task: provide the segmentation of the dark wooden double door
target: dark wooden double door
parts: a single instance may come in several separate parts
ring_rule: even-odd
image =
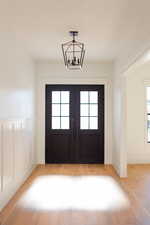
[[[46,85],[46,144],[45,159],[46,163],[104,163],[104,85]]]

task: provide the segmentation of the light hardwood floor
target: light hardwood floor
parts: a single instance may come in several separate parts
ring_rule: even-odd
[[[2,225],[82,225],[150,225],[150,165],[138,165],[128,166],[128,178],[120,179],[116,174],[114,170],[111,166],[95,165],[54,165],[38,166],[29,178],[16,194],[13,198],[0,214],[0,220]]]

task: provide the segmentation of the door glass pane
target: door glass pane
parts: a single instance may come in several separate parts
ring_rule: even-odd
[[[98,114],[98,105],[96,104],[90,104],[90,116],[97,116]]]
[[[98,129],[98,91],[81,91],[80,94],[80,129]]]
[[[87,104],[80,104],[80,116],[88,116],[88,109],[89,105]]]
[[[88,129],[88,117],[80,117],[80,129]]]
[[[98,103],[98,92],[96,91],[90,91],[89,96],[90,94],[90,103]]]
[[[52,104],[52,116],[60,116],[60,104]]]
[[[52,129],[60,129],[60,117],[52,117]]]
[[[69,104],[61,104],[61,116],[69,116]]]
[[[90,117],[90,129],[98,129],[98,118],[96,117]]]
[[[61,91],[61,103],[69,103],[69,91]]]
[[[70,125],[69,123],[70,117],[69,113],[70,101],[70,92],[68,91],[52,91],[52,129],[70,129]]]
[[[60,103],[60,91],[52,91],[52,103]]]
[[[61,117],[61,129],[69,129],[69,117]]]
[[[80,103],[88,103],[88,91],[81,91],[80,94]]]

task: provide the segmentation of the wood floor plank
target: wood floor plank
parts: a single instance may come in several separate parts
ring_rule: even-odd
[[[120,179],[116,174],[112,166],[98,165],[99,164],[88,165],[76,164],[74,165],[70,164],[66,165],[62,164],[59,165],[54,164],[50,165],[38,165],[32,174],[0,214],[0,221],[2,225],[73,225],[150,225],[150,165],[128,165],[128,178]]]

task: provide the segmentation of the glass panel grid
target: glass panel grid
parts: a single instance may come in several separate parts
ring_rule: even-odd
[[[89,103],[89,95],[88,91],[80,91],[80,103]]]
[[[69,110],[70,106],[69,102],[70,100],[70,92],[68,91],[52,91],[52,115],[51,119],[52,123],[52,129],[70,129],[70,114]]]
[[[80,104],[80,115],[83,116],[88,116],[89,112],[89,104]]]
[[[90,94],[89,102],[92,103],[98,103],[98,92],[96,91],[91,91],[89,92]]]
[[[89,129],[88,123],[89,125],[88,118],[90,117],[80,117],[80,129]]]
[[[98,129],[98,117],[90,117],[90,129]]]
[[[60,103],[60,91],[52,91],[52,103]]]
[[[61,103],[68,103],[69,105],[69,96],[70,98],[69,94],[70,95],[69,91],[61,91]]]
[[[52,104],[52,116],[60,116],[60,104],[54,103],[56,104]]]
[[[90,116],[98,116],[98,104],[90,104]]]
[[[61,104],[61,108],[60,106],[61,110],[60,109],[61,114],[59,115],[64,116],[69,116],[69,104],[63,104],[65,103]]]
[[[61,129],[69,129],[69,117],[61,117]]]
[[[87,129],[85,130],[94,129],[98,129],[98,91],[80,91],[80,129]]]
[[[52,129],[60,129],[60,117],[52,117]]]

